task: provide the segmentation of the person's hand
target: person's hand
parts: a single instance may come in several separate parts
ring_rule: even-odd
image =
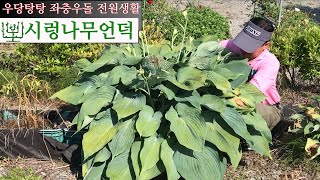
[[[234,100],[236,104],[240,107],[246,107],[245,102],[240,98],[236,97]]]

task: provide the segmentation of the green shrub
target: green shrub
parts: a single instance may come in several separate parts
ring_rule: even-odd
[[[24,74],[33,74],[40,78],[47,77],[54,78],[58,76],[69,70],[70,66],[79,58],[86,58],[93,62],[98,57],[104,48],[104,44],[86,44],[82,43],[66,44],[25,44],[17,45],[15,52],[16,56],[15,61],[15,66],[14,70],[18,72],[22,72]]]
[[[266,17],[271,20],[275,23],[277,22],[279,14],[279,7],[280,9],[279,1],[277,0],[251,0],[254,5],[254,16],[259,16]]]
[[[285,73],[290,75],[289,80],[291,84],[296,84],[297,78],[297,71],[300,78],[307,80],[312,80],[316,78],[320,77],[320,48],[319,44],[320,34],[320,26],[317,24],[312,22],[308,15],[304,13],[289,10],[284,13],[283,19],[281,24],[276,31],[274,35],[272,40],[271,51],[277,56],[280,61]]]
[[[226,39],[230,37],[229,32],[229,23],[227,18],[222,16],[218,13],[212,10],[208,7],[195,6],[191,6],[184,9],[188,11],[188,22],[186,34],[186,37],[192,37],[196,39],[206,35],[211,35],[215,36],[215,39],[218,40]],[[147,21],[146,23],[151,22],[155,20],[156,25],[159,26],[165,39],[171,41],[173,34],[168,32],[172,32],[176,29],[181,32],[184,30],[181,27],[177,25],[179,23],[185,25],[184,16],[175,8],[168,6],[165,1],[160,0],[155,2],[152,6],[148,5],[143,10],[143,19]],[[181,43],[183,34],[181,33],[176,37],[176,43]]]
[[[58,98],[69,103],[81,106],[80,111],[72,122],[77,125],[77,130],[87,130],[82,139],[83,161],[82,172],[86,179],[100,179],[102,175],[112,179],[151,179],[166,171],[168,179],[177,179],[181,177],[185,179],[222,179],[226,169],[227,158],[236,169],[241,158],[240,139],[244,140],[253,150],[270,157],[268,145],[271,141],[271,133],[262,117],[254,111],[256,103],[261,102],[265,97],[255,86],[245,83],[250,70],[246,59],[240,59],[227,52],[215,41],[191,41],[175,46],[167,42],[155,45],[146,44],[144,39],[141,44],[123,44],[119,46],[110,45],[99,59],[92,63],[84,59],[78,60],[77,65],[81,68],[82,78],[72,85],[54,94],[51,98]],[[238,97],[245,102],[246,107],[240,107],[234,102]]]
[[[227,18],[222,16],[218,13],[213,11],[208,7],[192,6],[187,8],[186,8],[188,15],[188,24],[187,26],[186,37],[192,37],[196,39],[206,35],[214,35],[216,40],[220,40],[229,38],[229,23]],[[182,31],[181,27],[176,27],[173,25],[179,23],[184,25],[184,18],[182,14],[178,12],[174,12],[171,16],[168,17],[169,22],[167,24],[163,24],[162,28],[166,29],[170,32],[173,32],[174,28],[178,29],[178,30]],[[164,38],[171,40],[173,34],[166,33]],[[182,34],[177,35],[177,42],[182,42]]]

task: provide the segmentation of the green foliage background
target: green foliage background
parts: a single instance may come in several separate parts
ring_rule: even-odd
[[[210,35],[215,36],[215,40],[221,40],[230,38],[229,31],[229,23],[227,18],[222,16],[208,7],[194,6],[190,6],[183,10],[188,10],[188,19],[189,19],[187,27],[186,37],[192,37],[197,39],[203,36]],[[172,7],[167,4],[162,0],[153,2],[152,6],[145,5],[147,6],[143,10],[143,19],[150,23],[154,19],[157,27],[158,25],[163,32],[165,40],[171,40],[173,36],[172,32],[176,29],[181,32],[183,31],[179,24],[184,25],[184,18],[180,11]],[[176,37],[177,42],[181,42],[183,34],[181,33]]]

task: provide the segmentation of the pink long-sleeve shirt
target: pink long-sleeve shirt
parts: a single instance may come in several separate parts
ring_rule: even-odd
[[[280,98],[281,99],[276,87],[276,82],[277,76],[280,66],[279,60],[275,57],[276,56],[267,50],[264,50],[259,56],[254,59],[248,61],[248,65],[251,67],[252,71],[256,71],[252,78],[249,82],[253,84],[262,92],[268,97],[262,102],[263,104],[272,105],[280,102]],[[233,44],[232,38],[228,40],[221,41],[221,45],[231,51],[235,53],[240,54],[240,48]]]

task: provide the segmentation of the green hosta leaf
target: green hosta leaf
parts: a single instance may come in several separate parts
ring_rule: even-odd
[[[94,119],[97,120],[101,119],[103,117],[107,114],[107,111],[102,111],[100,112],[96,115]]]
[[[78,105],[81,98],[83,97],[84,93],[88,87],[88,85],[72,85],[74,86],[70,86],[64,89],[59,91],[51,96],[50,99],[59,98],[59,99],[72,104],[74,105]]]
[[[125,85],[128,85],[132,83],[133,80],[137,78],[137,69],[134,67],[128,68],[130,67],[124,66],[115,66],[111,71],[107,79],[107,80],[111,86],[112,85],[118,84],[120,81]]]
[[[192,107],[187,104],[183,103],[179,103],[177,104],[176,104],[175,108],[177,112],[179,117],[190,116],[194,116],[198,118],[202,121],[204,122],[204,120],[201,116],[201,109],[199,109]]]
[[[219,69],[221,68],[225,68],[231,71],[232,72],[238,72],[236,73],[241,74],[238,78],[234,79],[231,83],[232,88],[236,88],[237,87],[241,84],[246,82],[248,78],[250,71],[250,66],[245,62],[247,61],[232,61],[226,64],[223,64],[218,67]]]
[[[227,107],[225,111],[222,114],[221,112],[221,116],[224,120],[234,131],[234,132],[242,137],[247,141],[250,141],[251,136],[248,131],[247,128],[246,124],[244,120],[241,115],[235,109]]]
[[[198,88],[204,86],[206,78],[206,74],[202,72],[202,71],[192,67],[182,67],[184,68],[180,68],[177,73],[170,72],[171,76],[167,75],[167,80],[174,84],[176,86],[182,89],[190,91],[196,90]],[[176,74],[177,78],[175,76]]]
[[[98,60],[94,62],[90,65],[83,69],[86,72],[93,72],[102,67],[108,64],[109,62],[114,61],[118,61],[120,59],[124,58],[124,57],[123,53],[119,52],[110,52],[110,51],[102,54],[102,55]]]
[[[225,170],[226,162],[225,158],[221,163],[220,157],[217,151],[209,147],[205,146],[202,152],[193,151],[183,148],[179,148],[175,153],[173,159],[179,173],[184,179],[193,180],[217,180],[222,179]]]
[[[89,128],[89,131],[84,134],[82,142],[83,149],[84,155],[84,160],[85,160],[92,155],[97,152],[101,149],[113,138],[117,131],[117,129],[113,124],[113,116],[109,110],[106,116],[105,116],[101,119],[97,121],[92,121]]]
[[[77,125],[78,132],[79,131],[91,123],[94,118],[93,116],[85,116],[82,122],[81,123],[81,119],[78,117],[77,123],[78,127]]]
[[[91,63],[91,62],[85,58],[81,58],[83,59],[77,60],[74,64],[74,66],[80,69],[83,69],[92,64]]]
[[[264,120],[260,114],[256,113],[249,113],[247,114],[242,116],[246,124],[251,125],[258,131],[260,131],[263,136],[271,143],[272,141],[272,135],[270,130],[267,125],[266,121]]]
[[[102,163],[99,163],[95,164],[92,166],[91,167],[86,174],[86,177],[85,175],[84,180],[100,180],[105,167],[106,167],[106,162]]]
[[[129,164],[129,151],[127,151],[117,156],[109,162],[106,173],[106,174],[108,178],[109,176],[110,180],[129,180],[134,179],[131,174]]]
[[[208,129],[206,139],[208,141],[215,145],[219,150],[227,153],[230,158],[232,164],[234,169],[236,169],[240,161],[242,156],[241,152],[239,152],[240,139],[232,135],[223,129],[219,124],[214,121],[213,122],[213,123],[206,122]]]
[[[164,44],[164,46],[163,44],[160,48],[160,50],[159,54],[164,57],[168,59],[175,56],[175,52],[173,51],[169,45]]]
[[[199,45],[196,51],[191,55],[198,57],[212,57],[220,52],[223,48],[220,44],[219,42],[215,41],[207,41],[209,42],[205,42]]]
[[[160,155],[161,159],[163,162],[166,169],[167,175],[167,179],[170,180],[177,180],[181,177],[180,176],[177,170],[173,160],[174,151],[173,150],[169,145],[167,141],[168,140],[164,140],[161,145],[161,151]]]
[[[117,133],[109,144],[109,147],[112,153],[112,158],[124,152],[128,149],[130,149],[131,146],[134,140],[135,135],[134,122],[132,119],[130,119],[118,125],[118,131]]]
[[[152,135],[157,131],[160,126],[162,115],[162,113],[158,111],[154,113],[153,108],[147,105],[140,111],[139,116],[139,117],[136,123],[136,128],[141,137],[148,137]]]
[[[177,102],[188,102],[196,108],[199,109],[201,109],[201,104],[200,106],[201,101],[201,97],[199,93],[196,91],[189,92],[191,91],[187,92],[179,93],[179,95],[174,98]]]
[[[142,94],[141,93],[131,94],[127,93],[129,94],[125,94],[124,96],[120,94],[117,96],[113,102],[113,106],[111,107],[117,112],[119,119],[121,119],[127,117],[143,109],[146,103],[146,97]]]
[[[145,138],[143,146],[140,153],[140,158],[142,167],[141,168],[141,173],[151,168],[156,165],[159,160],[160,148],[161,144],[163,140],[162,138],[157,138],[156,134],[154,134],[154,135],[147,138]]]
[[[79,116],[78,125],[78,130],[82,130],[81,129],[88,124],[84,124],[80,122],[83,121],[84,117],[88,115],[94,115],[98,113],[101,109],[102,108],[108,105],[112,100],[114,96],[115,92],[116,89],[114,87],[110,86],[103,86],[98,89],[92,95],[87,97],[81,107]]]
[[[83,176],[86,175],[92,166],[93,164],[93,159],[94,161],[93,157],[90,157],[90,158],[83,162],[81,163],[83,163],[82,166],[82,174]]]
[[[156,165],[155,165],[151,168],[145,171],[142,171],[138,179],[141,180],[149,180],[154,178],[161,174],[165,169],[162,162],[160,161],[158,161]]]
[[[248,143],[250,147],[251,148],[257,152],[261,154],[269,157],[270,158],[271,158],[271,154],[269,148],[268,140],[264,137],[259,135],[251,135],[251,141],[249,142]]]
[[[93,163],[98,163],[98,162],[102,163],[107,161],[111,156],[111,153],[108,149],[106,145],[104,148],[103,148],[95,155]]]
[[[201,105],[202,105],[214,111],[220,112],[224,112],[226,108],[226,105],[221,98],[218,97],[213,95],[203,95],[201,98]]]
[[[120,64],[123,65],[135,65],[140,63],[143,59],[143,57],[128,56],[130,57],[126,57],[122,59],[120,59]]]
[[[207,78],[216,88],[220,90],[224,93],[225,93],[230,90],[231,90],[231,85],[229,81],[228,80],[217,73],[213,71],[207,71],[206,74],[207,74]]]
[[[159,90],[165,95],[168,100],[172,100],[175,96],[175,91],[170,88],[165,86],[166,85],[161,84],[151,89],[155,90]]]
[[[198,88],[203,86],[205,82],[206,78],[206,74],[202,72],[202,71],[192,67],[183,67],[179,69],[177,73],[177,81],[182,84],[188,87],[189,87],[190,90],[194,90]]]
[[[193,116],[187,116],[179,117],[177,111],[172,107],[165,113],[165,118],[170,121],[170,130],[174,132],[180,144],[181,144],[186,147],[196,151],[202,151],[204,144],[204,139],[206,127],[205,123],[202,117],[197,115]]]
[[[214,71],[215,72],[222,76],[223,77],[229,80],[229,79],[233,80],[237,78],[242,75],[245,75],[243,74],[240,71],[240,73],[236,71],[237,72],[233,72],[228,69],[224,68],[215,68]]]
[[[188,64],[189,66],[203,70],[211,70],[214,66],[216,59],[216,58],[212,57],[214,58],[206,57],[202,57],[192,56],[188,62]]]
[[[142,141],[135,141],[132,146],[131,149],[131,155],[130,153],[133,168],[135,173],[136,178],[137,180],[140,174],[141,167],[141,163],[139,157],[140,152],[142,143],[140,142]]]
[[[158,55],[160,52],[161,45],[148,45],[148,47],[147,47],[149,51],[150,55]]]
[[[249,98],[252,97],[251,99],[255,101],[253,102],[257,102],[254,104],[254,108],[256,103],[259,103],[266,99],[266,96],[256,87],[252,84],[250,83],[245,83],[247,84],[242,84],[244,85],[239,86],[240,90],[240,94],[244,96],[245,97]]]

